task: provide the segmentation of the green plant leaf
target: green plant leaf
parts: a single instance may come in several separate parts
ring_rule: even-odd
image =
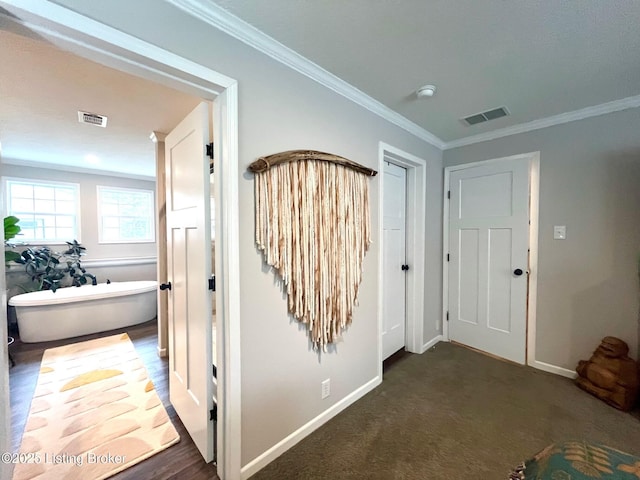
[[[24,265],[26,273],[30,275],[34,284],[37,284],[40,290],[51,290],[55,292],[58,288],[64,288],[63,282],[67,279],[74,286],[80,286],[88,283],[88,279],[92,278],[92,283],[97,283],[94,276],[86,273],[86,271],[81,265],[80,257],[85,249],[75,239],[74,242],[66,242],[70,249],[62,253],[55,252],[47,247],[30,247],[24,250],[18,257],[18,262]]]
[[[5,251],[5,263],[14,262],[16,262],[20,260],[20,256],[17,252],[11,251]]]
[[[5,242],[13,238],[20,233],[21,229],[17,224],[20,222],[19,218],[14,216],[8,216],[4,218],[3,224],[4,226],[4,238]]]

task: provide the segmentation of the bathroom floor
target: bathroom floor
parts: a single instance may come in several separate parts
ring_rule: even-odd
[[[141,324],[121,329],[84,336],[68,340],[31,344],[21,343],[18,337],[9,349],[16,364],[10,371],[12,445],[14,451],[18,451],[36,383],[44,350],[71,343],[127,332],[133,343],[139,356],[142,360],[169,415],[181,438],[179,443],[124,471],[110,478],[116,480],[150,478],[157,480],[172,478],[209,479],[218,479],[214,465],[205,463],[169,401],[168,370],[168,360],[157,356],[157,324],[155,320]],[[215,349],[215,335],[213,340]]]

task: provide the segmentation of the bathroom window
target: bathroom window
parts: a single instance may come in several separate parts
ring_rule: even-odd
[[[20,220],[21,234],[14,239],[19,242],[45,244],[50,243],[61,243],[74,240],[80,241],[80,225],[79,184],[35,180],[6,178],[4,186],[6,194],[7,214],[17,216]]]
[[[97,191],[98,205],[99,243],[144,243],[155,242],[154,205],[154,191],[146,190],[98,186]]]

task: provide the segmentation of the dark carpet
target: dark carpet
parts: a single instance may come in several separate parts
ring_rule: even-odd
[[[512,467],[551,443],[572,439],[582,439],[611,446],[640,456],[640,422],[636,416],[618,411],[577,388],[570,379],[501,361],[453,344],[441,343],[422,355],[404,355],[386,370],[382,384],[253,476],[250,480],[395,479],[460,479],[505,480]]]

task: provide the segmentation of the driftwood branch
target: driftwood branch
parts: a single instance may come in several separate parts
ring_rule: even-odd
[[[260,158],[249,165],[248,170],[253,173],[260,173],[265,171],[278,164],[308,160],[323,161],[333,163],[347,167],[364,174],[368,176],[373,176],[377,175],[377,171],[371,169],[363,166],[346,158],[331,154],[312,150],[293,150],[274,154]]]

